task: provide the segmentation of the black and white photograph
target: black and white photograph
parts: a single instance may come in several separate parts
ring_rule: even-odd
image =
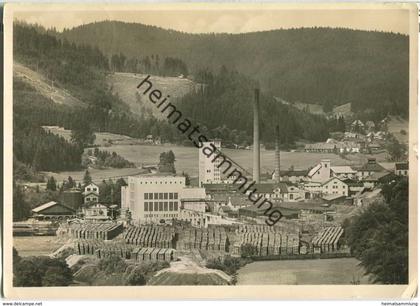
[[[5,13],[10,20],[5,55],[10,57],[5,76],[5,164],[10,168],[5,183],[4,216],[10,244],[4,250],[10,266],[4,268],[11,296],[32,287],[54,294],[55,287],[78,298],[77,289],[100,292],[130,290],[133,295],[150,287],[170,286],[166,295],[199,290],[206,296],[206,288],[238,289],[231,296],[240,296],[241,288],[271,288],[271,294],[281,298],[275,287],[297,290],[302,285],[342,285],[350,291],[331,291],[331,297],[340,294],[356,296],[360,287],[368,297],[377,285],[398,285],[383,289],[383,294],[401,296],[410,283],[417,282],[417,162],[412,146],[417,143],[416,73],[417,57],[417,10],[415,5],[304,5],[300,7],[233,3],[112,6],[43,5],[13,6]]]

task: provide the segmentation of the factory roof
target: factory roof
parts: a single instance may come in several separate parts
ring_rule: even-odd
[[[308,176],[311,177],[319,170],[320,170],[322,166],[320,163],[318,164],[309,171]]]
[[[331,169],[334,173],[339,174],[350,173],[354,174],[358,172],[357,171],[352,169],[350,166],[331,166]]]
[[[289,176],[287,177],[294,176],[306,176],[308,174],[308,170],[282,170],[284,171],[280,171],[280,176]]]
[[[37,207],[31,210],[35,213],[40,213],[46,210],[56,206],[58,207],[59,205],[61,208],[62,212],[69,211],[67,212],[72,212],[76,211],[72,208],[59,203],[54,201],[50,201]]]
[[[380,172],[386,171],[386,169],[377,163],[375,158],[369,158],[367,162],[368,163],[366,163],[360,167],[357,168],[358,171],[378,172]]]

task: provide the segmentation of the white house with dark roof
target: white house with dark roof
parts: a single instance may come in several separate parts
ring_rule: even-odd
[[[84,204],[86,204],[97,203],[99,200],[99,188],[96,184],[92,183],[91,183],[86,186],[85,186],[83,194],[84,198]]]
[[[328,180],[321,185],[321,191],[323,195],[337,195],[348,196],[349,190],[348,185],[337,177],[332,177],[332,178]]]

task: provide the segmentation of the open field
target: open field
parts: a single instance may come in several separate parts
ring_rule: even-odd
[[[57,84],[53,85],[53,83],[38,72],[34,71],[27,67],[21,64],[14,62],[13,66],[14,76],[20,79],[35,88],[40,94],[58,104],[61,104],[73,106],[86,106],[86,104],[80,100],[73,96],[66,90],[62,88],[57,87]]]
[[[106,79],[113,89],[113,93],[118,95],[121,99],[124,102],[128,105],[133,113],[138,114],[144,114],[143,108],[149,110],[153,114],[159,114],[160,112],[155,105],[151,104],[147,96],[140,95],[138,100],[136,93],[139,92],[136,87],[148,76],[146,74],[124,73],[112,73]],[[175,77],[169,77],[151,76],[150,80],[155,88],[161,90],[163,97],[170,95],[171,102],[173,102],[196,88],[197,84],[188,79]]]
[[[242,268],[238,272],[238,285],[303,285],[340,284],[350,284],[355,280],[360,281],[360,284],[370,284],[369,280],[367,276],[363,275],[364,272],[362,267],[358,266],[359,262],[356,258],[337,258],[334,259],[289,260],[271,261],[260,261],[249,264]]]
[[[114,144],[137,144],[141,141],[138,139],[136,139],[129,136],[111,133],[105,132],[95,132],[95,140],[94,144],[100,146],[105,146],[110,141]],[[43,126],[44,130],[45,130],[62,137],[68,141],[71,141],[71,130],[67,130],[61,127],[55,126]]]
[[[18,237],[13,237],[13,245],[16,249],[21,257],[32,256],[46,256],[52,253],[56,250],[61,247],[62,243],[56,236],[22,236]]]
[[[122,145],[114,145],[110,147],[100,147],[101,150],[113,151],[139,166],[143,163],[148,164],[158,163],[159,154],[165,151],[172,150],[176,157],[176,161],[175,166],[178,173],[184,171],[193,176],[198,176],[198,149],[194,147],[188,147],[166,144],[162,145],[134,145],[130,146]],[[332,165],[349,165],[365,163],[368,156],[363,154],[355,154],[348,157],[348,161],[335,154],[327,153],[285,152],[281,152],[280,158],[281,162],[281,169],[289,169],[292,165],[296,169],[306,169],[318,163],[323,157],[331,160]],[[223,152],[248,171],[252,173],[252,150],[222,149]],[[261,150],[261,173],[273,172],[274,167],[274,151]],[[376,156],[379,161],[385,161],[385,155]]]
[[[103,181],[101,180],[106,180],[110,178],[114,180],[119,179],[117,178],[143,173],[143,171],[139,169],[135,168],[114,168],[110,169],[88,169],[94,183],[99,183]],[[48,172],[42,172],[48,177],[53,175],[57,182],[61,182],[66,179],[70,176],[78,182],[82,182],[85,170],[79,171],[67,171],[58,173]]]

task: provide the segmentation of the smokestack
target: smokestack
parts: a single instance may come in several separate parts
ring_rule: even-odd
[[[277,182],[280,182],[280,158],[279,139],[279,125],[276,126],[276,130],[275,137],[276,137],[275,142],[275,177]]]
[[[253,109],[253,134],[254,132],[253,138],[254,142],[253,147],[254,152],[253,153],[253,179],[256,183],[260,183],[260,151],[259,128],[259,89],[255,89],[255,97]]]

